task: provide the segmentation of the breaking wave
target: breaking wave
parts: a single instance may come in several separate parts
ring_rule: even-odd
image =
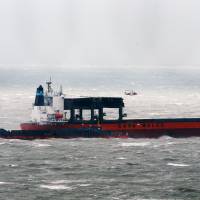
[[[42,143],[32,143],[32,146],[37,148],[38,147],[50,147],[51,145],[50,144]]]
[[[53,190],[72,190],[72,187],[70,187],[63,185],[40,185],[41,189],[42,188]]]
[[[187,164],[175,163],[167,163],[167,165],[171,166],[182,167],[186,167],[191,166]]]
[[[129,147],[133,146],[138,147],[142,147],[147,146],[151,144],[150,142],[131,142],[129,143],[121,143],[121,146],[124,147]]]

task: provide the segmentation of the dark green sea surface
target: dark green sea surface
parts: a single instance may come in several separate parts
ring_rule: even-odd
[[[9,140],[0,140],[0,199],[5,200],[33,200],[53,199],[57,200],[72,199],[105,199],[109,200],[136,199],[200,199],[200,184],[199,177],[200,165],[199,161],[200,153],[200,138],[180,139],[176,139],[164,137],[159,139],[78,139],[72,139],[68,140],[62,139],[40,140],[31,141]]]

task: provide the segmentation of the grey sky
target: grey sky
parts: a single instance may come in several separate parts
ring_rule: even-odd
[[[200,65],[200,0],[0,0],[0,64],[5,65],[106,65]]]

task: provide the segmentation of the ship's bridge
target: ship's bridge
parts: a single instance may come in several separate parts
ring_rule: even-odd
[[[83,110],[89,110],[91,115],[91,121],[99,121],[100,123],[103,122],[104,118],[103,118],[106,114],[103,109],[106,108],[113,108],[118,109],[119,114],[118,119],[118,120],[122,120],[124,115],[123,116],[123,111],[124,103],[122,98],[120,97],[87,97],[83,98],[65,98],[64,101],[64,110],[66,111],[70,111],[70,119],[68,119],[72,122],[78,121],[82,121],[83,119]],[[95,115],[95,110],[99,111],[98,112],[98,115]],[[78,114],[75,114],[75,111],[78,110]]]

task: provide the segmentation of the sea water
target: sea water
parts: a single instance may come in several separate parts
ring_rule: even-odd
[[[127,199],[200,199],[200,185],[199,176],[200,166],[199,162],[200,152],[200,138],[177,139],[168,137],[162,137],[158,139],[88,139],[84,138],[72,139],[56,139],[27,141],[19,140],[8,140],[0,139],[0,199],[4,200],[51,199],[59,200],[63,199]],[[125,111],[129,118],[162,118],[185,117],[200,117],[200,70],[196,67],[136,67],[126,66],[117,68],[109,67],[105,68],[95,67],[73,68],[57,67],[49,69],[38,67],[2,68],[0,75],[0,128],[13,129],[18,129],[20,122],[29,120],[29,118],[37,85],[44,84],[52,76],[54,89],[59,89],[59,84],[63,84],[63,90],[66,95],[75,97],[84,96],[123,96],[126,106]],[[139,94],[135,96],[124,96],[124,90],[135,90]]]

